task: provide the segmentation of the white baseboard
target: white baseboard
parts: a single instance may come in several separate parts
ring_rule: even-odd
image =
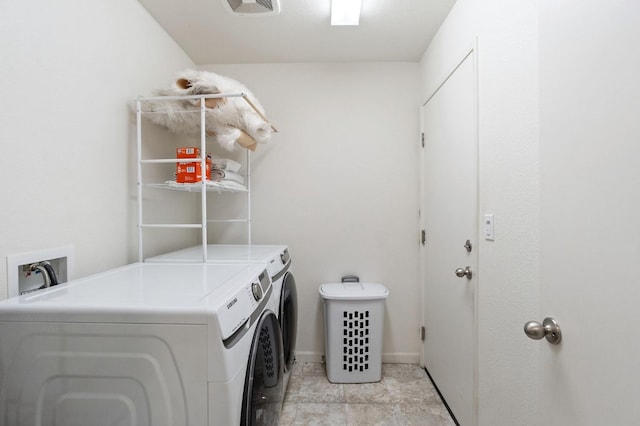
[[[419,364],[419,353],[382,353],[382,363],[407,364]]]
[[[410,364],[419,364],[419,353],[382,353],[382,362],[385,363]],[[296,351],[296,360],[299,362],[305,362],[312,363],[323,362],[324,353],[316,352]]]
[[[296,351],[295,358],[297,362],[308,363],[318,363],[324,361],[324,353],[314,352],[310,352]]]

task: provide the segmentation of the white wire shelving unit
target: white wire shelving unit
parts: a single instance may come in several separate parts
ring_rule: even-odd
[[[136,148],[137,158],[137,201],[138,259],[141,263],[144,259],[144,229],[154,228],[177,229],[201,229],[202,261],[207,262],[208,223],[246,223],[247,229],[247,244],[251,244],[251,183],[250,150],[246,149],[246,188],[232,187],[206,180],[206,159],[207,155],[206,142],[206,100],[211,99],[235,97],[242,97],[260,116],[264,118],[247,97],[246,93],[223,93],[219,94],[182,96],[171,96],[137,97],[136,102],[136,108],[137,144]],[[160,158],[146,159],[142,158],[143,137],[142,132],[142,117],[147,114],[162,114],[162,112],[145,112],[142,107],[144,102],[153,101],[181,101],[198,100],[200,104],[199,111],[194,110],[182,111],[184,113],[200,113],[200,157],[186,160],[190,162],[201,161],[201,181],[194,183],[179,184],[163,183],[149,183],[143,181],[143,166],[147,165],[185,162],[185,158]],[[201,201],[201,221],[197,223],[150,223],[144,222],[143,207],[143,189],[146,187],[195,192],[200,193]],[[229,192],[245,192],[247,199],[246,218],[238,219],[208,219],[207,206],[208,193],[214,193]]]

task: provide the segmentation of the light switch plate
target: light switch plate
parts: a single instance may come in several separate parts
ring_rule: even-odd
[[[485,214],[484,217],[484,236],[485,240],[492,241],[494,241],[494,215],[492,214]]]

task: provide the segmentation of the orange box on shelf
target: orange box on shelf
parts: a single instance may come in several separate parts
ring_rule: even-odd
[[[197,147],[178,147],[176,150],[176,158],[198,158],[200,154],[200,149]]]
[[[178,162],[176,169],[176,183],[191,183],[200,182],[202,179],[201,166],[201,162]],[[211,163],[209,158],[207,158],[206,165],[206,180],[211,180]]]

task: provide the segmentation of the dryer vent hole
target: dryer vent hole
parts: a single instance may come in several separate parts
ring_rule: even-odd
[[[370,311],[343,311],[343,370],[350,372],[363,372],[369,369],[369,355]]]

